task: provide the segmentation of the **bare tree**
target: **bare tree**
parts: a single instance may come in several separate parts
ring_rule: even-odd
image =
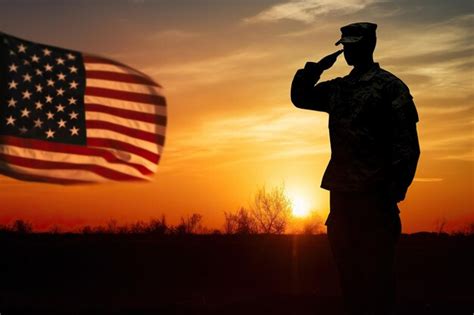
[[[181,223],[174,228],[175,233],[180,234],[195,234],[201,231],[203,228],[201,224],[202,219],[202,215],[197,213],[193,213],[191,216],[187,216],[186,218],[181,217]]]
[[[30,233],[33,231],[33,227],[31,223],[23,220],[16,220],[12,225],[12,231],[21,234],[25,234]]]
[[[291,202],[285,194],[283,185],[272,188],[271,192],[266,190],[265,186],[263,186],[257,190],[250,208],[251,213],[257,224],[258,232],[265,233],[280,234],[284,232],[290,217],[291,211]]]
[[[224,212],[225,218],[224,230],[226,234],[251,234],[256,233],[257,229],[257,225],[255,220],[252,215],[248,210],[243,207],[241,207],[238,211],[234,213],[230,212]]]
[[[166,218],[163,214],[161,218],[162,219],[152,219],[150,220],[146,229],[146,232],[152,234],[159,235],[163,235],[167,233],[169,229],[167,224],[166,222]]]
[[[318,234],[323,232],[323,226],[324,226],[322,218],[315,212],[317,211],[312,211],[311,215],[307,218],[303,227],[303,234]]]
[[[435,230],[439,235],[445,233],[445,228],[447,221],[445,217],[440,217],[442,218],[438,218],[435,222]]]

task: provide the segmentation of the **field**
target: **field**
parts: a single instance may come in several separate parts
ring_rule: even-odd
[[[190,235],[174,236],[86,234],[0,234],[0,314],[200,314],[341,314],[342,310],[337,276],[326,235],[251,235],[247,236],[227,235]],[[420,233],[412,235],[402,235],[397,255],[398,293],[400,314],[474,314],[474,236],[455,236]]]

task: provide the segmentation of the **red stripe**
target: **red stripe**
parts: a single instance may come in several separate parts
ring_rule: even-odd
[[[142,140],[147,141],[153,144],[157,144],[162,145],[164,144],[164,136],[148,132],[119,125],[105,121],[99,120],[86,120],[86,129],[101,129],[110,130],[127,135],[128,136]]]
[[[162,86],[157,83],[153,81],[154,80],[147,75],[125,64],[116,61],[101,57],[97,56],[85,55],[83,55],[83,59],[84,63],[94,63],[109,64],[130,69],[130,70],[135,72],[152,81],[158,86],[160,87]]]
[[[21,138],[10,136],[0,136],[0,143],[3,144],[52,152],[64,153],[68,153],[87,156],[90,155],[102,157],[107,161],[111,163],[115,163],[130,166],[135,168],[143,174],[146,175],[153,173],[147,168],[140,164],[126,162],[117,158],[111,151],[93,147],[58,143],[33,139]],[[120,141],[113,141],[110,143],[106,143],[89,138],[87,141],[89,145],[94,145],[97,147],[107,147],[122,150],[118,147],[123,147],[125,151],[136,154],[146,159],[155,164],[157,164],[160,156],[139,148],[123,143],[114,143]]]
[[[156,154],[142,148],[120,141],[111,139],[95,138],[87,138],[87,142],[89,146],[106,148],[115,149],[132,153],[140,156],[156,164],[159,162],[160,156],[159,154]]]
[[[40,160],[14,156],[0,153],[0,159],[10,164],[14,164],[20,166],[38,169],[55,170],[79,170],[88,171],[99,175],[105,178],[112,180],[124,181],[127,180],[135,180],[140,178],[134,176],[122,173],[102,166],[91,164],[78,164],[62,162],[57,162]]]
[[[89,184],[93,183],[89,181],[76,180],[72,179],[62,179],[51,177],[34,175],[19,173],[16,171],[6,168],[6,165],[0,164],[0,173],[13,178],[20,180],[27,181],[42,182],[67,185],[68,184]]]
[[[109,114],[117,116],[124,118],[136,120],[140,121],[159,125],[166,126],[167,122],[167,116],[156,115],[140,112],[129,110],[115,108],[106,106],[99,104],[85,104],[86,111],[100,112]]]
[[[86,71],[86,78],[100,79],[104,80],[124,82],[129,83],[149,85],[153,86],[160,87],[156,82],[152,81],[147,78],[140,76],[132,74],[128,74],[108,71],[91,70]]]
[[[104,88],[92,87],[86,87],[85,93],[88,95],[95,96],[118,99],[128,101],[135,102],[146,103],[154,105],[166,106],[166,101],[164,97],[160,95],[152,94],[147,94],[130,92],[108,89]]]

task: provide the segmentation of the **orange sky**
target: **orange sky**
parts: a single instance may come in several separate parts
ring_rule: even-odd
[[[301,110],[294,107],[289,100],[289,88],[294,72],[308,60],[315,60],[337,49],[334,45],[340,35],[340,26],[356,21],[371,21],[378,24],[378,44],[374,58],[383,68],[397,75],[409,86],[419,112],[420,120],[418,127],[422,152],[417,173],[406,200],[400,204],[404,233],[433,229],[437,220],[444,217],[450,230],[474,221],[473,200],[473,74],[474,38],[472,34],[473,13],[468,1],[445,3],[441,1],[405,1],[383,2],[355,0],[345,1],[309,0],[281,1],[192,1],[76,1],[72,4],[50,1],[2,1],[0,30],[26,39],[99,54],[124,62],[149,74],[164,86],[169,106],[169,121],[164,152],[154,183],[126,184],[122,183],[72,187],[22,182],[0,176],[1,196],[0,223],[7,223],[16,218],[27,219],[40,229],[56,224],[69,228],[89,224],[102,224],[112,218],[122,223],[166,215],[170,223],[177,223],[180,217],[196,212],[203,214],[205,226],[221,229],[225,211],[232,211],[248,204],[257,187],[262,185],[273,186],[284,182],[290,197],[302,199],[324,218],[328,212],[328,192],[318,187],[330,156],[326,114]],[[351,70],[340,57],[335,66],[323,75],[323,80],[347,74]]]

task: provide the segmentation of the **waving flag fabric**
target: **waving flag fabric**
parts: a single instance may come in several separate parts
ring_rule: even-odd
[[[31,42],[0,33],[0,173],[23,180],[44,181],[65,184],[83,182],[149,180],[156,171],[163,149],[166,125],[166,102],[160,85],[144,74],[128,66],[108,59],[79,52]]]

